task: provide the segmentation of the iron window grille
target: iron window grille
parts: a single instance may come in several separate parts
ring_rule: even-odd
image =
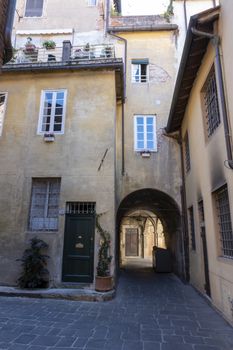
[[[230,207],[229,202],[227,185],[225,185],[225,186],[215,192],[216,203],[218,218],[219,227],[220,235],[221,247],[222,253],[224,257],[233,258],[233,236],[231,218]]]
[[[43,12],[43,6],[44,0],[27,0],[26,3],[25,13],[25,17],[41,17]]]
[[[184,139],[184,143],[185,159],[186,173],[190,171],[191,167],[190,156],[189,139],[188,134],[187,132]]]
[[[205,220],[204,211],[204,207],[203,200],[201,200],[198,204],[199,218],[201,226],[202,225],[204,224]]]
[[[66,214],[95,214],[96,212],[96,203],[94,202],[67,202],[66,207]]]
[[[51,178],[45,179],[37,178],[32,180],[32,186],[31,205],[30,212],[29,229],[32,231],[54,231],[58,230],[59,203],[60,189],[61,178]]]
[[[216,80],[214,67],[213,66],[206,81],[203,90],[204,103],[207,127],[207,134],[209,138],[214,132],[219,125],[220,123],[220,114],[219,110],[218,97]]]
[[[191,242],[191,246],[192,250],[196,250],[196,246],[195,233],[194,216],[193,206],[192,208],[191,206],[188,210],[189,214],[189,222],[190,230]]]

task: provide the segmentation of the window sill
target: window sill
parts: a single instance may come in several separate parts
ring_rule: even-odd
[[[46,231],[47,230],[40,231],[38,230],[36,231],[29,230],[24,233],[32,235],[31,234],[39,235],[42,234],[54,234],[58,233],[58,230],[52,230],[54,231],[50,230]]]
[[[218,261],[226,264],[233,265],[233,257],[229,257],[219,256],[217,258]]]

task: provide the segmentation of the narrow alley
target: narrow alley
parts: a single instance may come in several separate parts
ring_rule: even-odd
[[[155,274],[150,267],[136,268],[132,266],[127,269],[122,270],[120,275],[116,298],[109,302],[83,302],[0,297],[0,349],[17,350],[50,350],[55,349],[66,350],[70,349],[95,350],[99,349],[116,350],[227,350],[233,349],[233,330],[208,304],[190,285],[184,285],[174,274]]]

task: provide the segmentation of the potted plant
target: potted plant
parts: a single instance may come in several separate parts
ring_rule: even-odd
[[[27,41],[25,44],[24,52],[27,53],[32,53],[36,51],[36,46],[32,43],[32,39],[33,38],[29,37],[28,36]]]
[[[112,258],[110,254],[110,233],[103,229],[99,222],[99,219],[102,214],[98,214],[96,218],[96,224],[97,232],[99,233],[100,237],[100,244],[99,248],[98,257],[97,272],[95,282],[95,287],[96,291],[98,291],[105,292],[113,289],[113,281],[112,277],[110,273],[110,265]]]
[[[48,249],[48,244],[42,240],[35,237],[30,240],[30,247],[25,250],[21,259],[17,259],[17,261],[21,261],[23,269],[21,275],[17,280],[19,288],[27,288],[31,289],[38,288],[47,288],[49,283],[49,272],[46,267],[47,265],[47,260],[49,256],[42,253],[43,250]]]
[[[47,50],[55,49],[56,45],[56,43],[52,40],[45,40],[42,44],[43,47]]]

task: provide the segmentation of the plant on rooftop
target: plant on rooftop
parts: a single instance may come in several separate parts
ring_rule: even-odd
[[[168,22],[170,22],[170,18],[174,15],[173,0],[170,0],[170,2],[168,6],[166,11],[165,11],[163,15],[164,17],[167,21]]]
[[[30,37],[28,37],[26,42],[25,45],[24,52],[29,53],[31,53],[35,51],[36,50],[36,46],[32,43],[32,38]]]
[[[56,47],[56,43],[52,40],[45,40],[42,44],[42,46],[48,50],[53,49]]]
[[[38,288],[44,288],[48,287],[49,273],[46,267],[47,265],[47,260],[50,256],[42,254],[41,250],[48,249],[48,244],[42,240],[35,237],[30,240],[30,247],[25,250],[21,259],[17,259],[17,261],[21,261],[22,263],[23,270],[21,275],[17,281],[19,288],[27,288],[31,289]]]

